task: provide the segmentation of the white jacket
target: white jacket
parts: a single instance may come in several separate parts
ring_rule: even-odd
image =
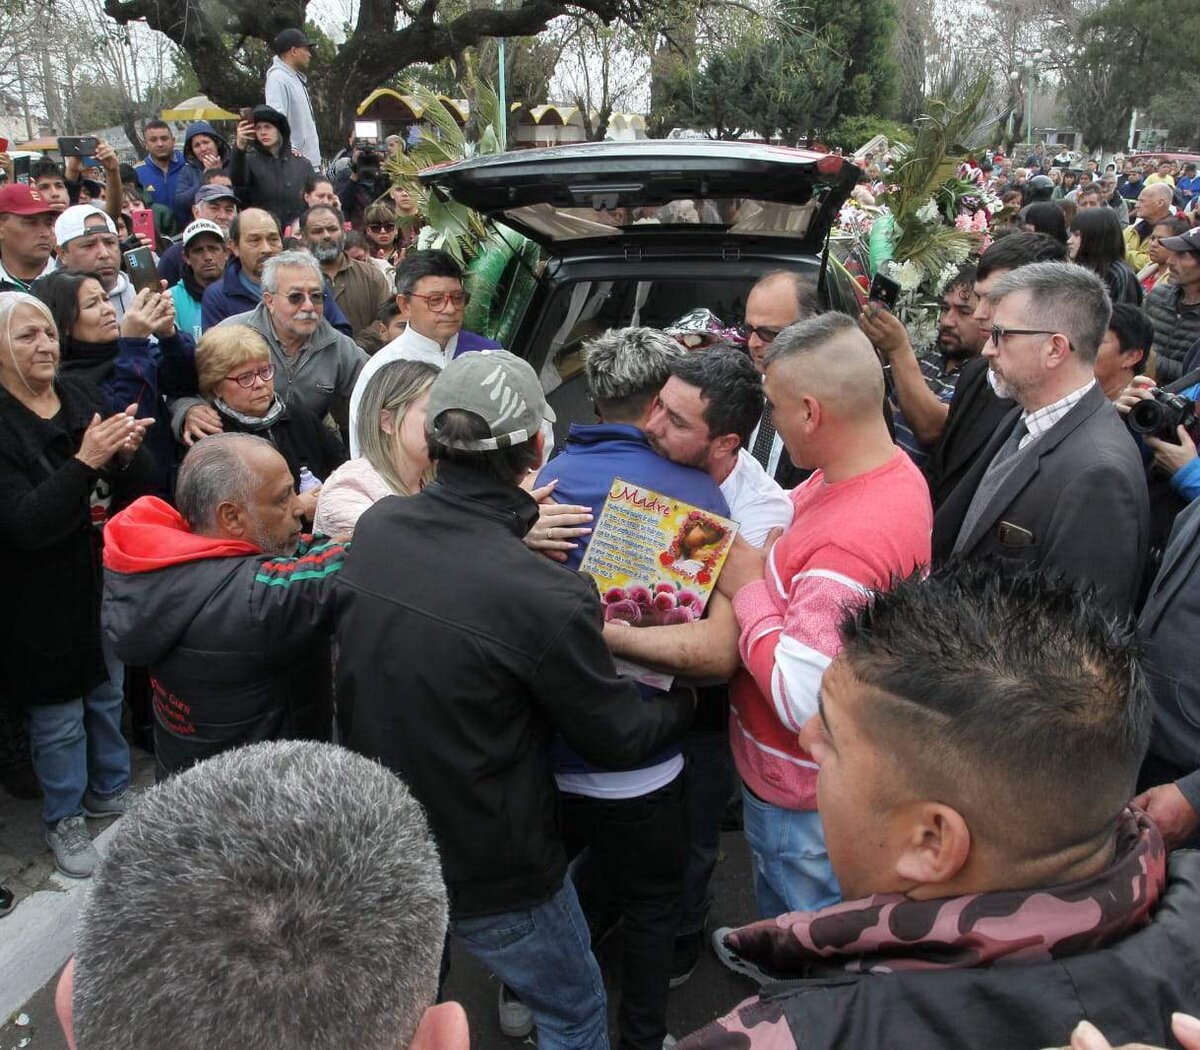
[[[307,159],[315,169],[320,167],[321,154],[320,145],[305,77],[275,56],[267,74],[265,84],[265,103],[285,115],[289,123],[292,146]]]

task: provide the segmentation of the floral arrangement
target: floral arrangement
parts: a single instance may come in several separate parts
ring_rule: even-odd
[[[605,622],[617,620],[640,626],[652,626],[688,623],[700,618],[704,611],[704,600],[694,591],[678,587],[670,581],[662,581],[652,584],[637,584],[626,587],[611,587],[602,596]]]

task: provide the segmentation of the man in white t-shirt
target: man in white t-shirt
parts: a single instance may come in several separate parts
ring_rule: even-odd
[[[396,302],[407,325],[403,333],[372,356],[360,373],[351,396],[349,408],[349,436],[351,456],[358,457],[361,453],[357,437],[357,419],[358,407],[370,378],[384,365],[396,360],[420,360],[442,367],[460,354],[486,349],[501,349],[500,344],[481,335],[462,328],[465,308],[470,297],[463,290],[462,270],[450,255],[440,250],[410,251],[396,270]]]
[[[671,375],[659,394],[644,431],[655,450],[677,463],[702,468],[719,486],[742,537],[758,548],[792,523],[793,506],[785,491],[746,450],[750,434],[758,424],[763,404],[762,377],[749,357],[729,347],[717,347],[688,354],[672,363]],[[693,640],[703,647],[719,633],[722,641],[711,648],[733,660],[727,672],[695,662],[696,645],[683,646],[678,672],[696,680],[697,714],[683,747],[695,774],[691,779],[688,798],[690,845],[672,969],[672,986],[679,986],[691,975],[703,948],[705,922],[712,898],[709,887],[718,852],[721,816],[737,785],[728,740],[728,676],[736,666],[736,624],[729,602],[717,593],[710,602],[707,619],[694,624]],[[630,642],[654,645],[657,627],[625,632]],[[651,663],[662,664],[661,656],[645,653]]]

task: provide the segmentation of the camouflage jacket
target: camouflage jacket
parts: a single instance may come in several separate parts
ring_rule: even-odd
[[[885,894],[808,913],[793,913],[747,926],[728,935],[729,946],[780,980],[679,1044],[680,1050],[796,1050],[895,1048],[1036,1047],[1065,1044],[1075,1024],[1085,1017],[1120,1035],[1116,1042],[1150,1037],[1172,1010],[1200,1007],[1192,992],[1200,963],[1200,909],[1200,853],[1175,855],[1167,898],[1166,856],[1160,835],[1144,815],[1131,810],[1121,819],[1113,863],[1097,876],[1064,886],[921,901]],[[1166,1029],[1156,1037],[1170,1043]]]

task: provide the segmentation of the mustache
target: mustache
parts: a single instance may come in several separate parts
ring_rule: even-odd
[[[300,310],[294,316],[294,320],[299,321],[319,320],[321,315],[317,311],[309,310]]]

